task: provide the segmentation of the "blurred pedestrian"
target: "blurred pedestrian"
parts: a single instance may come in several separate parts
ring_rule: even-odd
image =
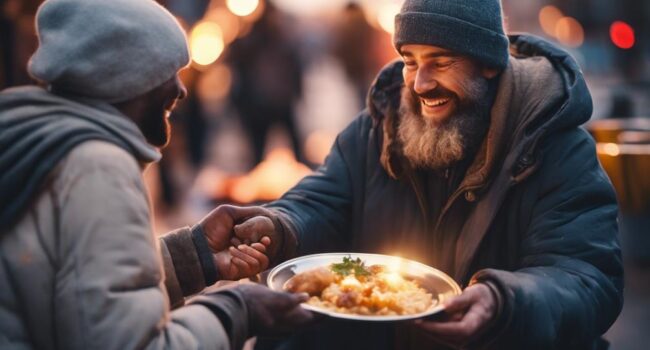
[[[266,2],[264,12],[259,20],[254,24],[250,33],[244,37],[233,42],[228,51],[228,61],[233,69],[235,78],[231,94],[231,100],[241,119],[243,127],[253,147],[255,165],[263,160],[265,144],[270,130],[275,124],[284,128],[289,136],[294,153],[299,161],[303,159],[300,136],[297,129],[294,105],[302,95],[302,76],[303,72],[300,56],[294,41],[285,28],[285,15],[270,2]]]
[[[349,80],[352,84],[358,96],[359,106],[364,107],[368,89],[377,71],[381,66],[380,58],[377,54],[377,47],[376,42],[379,38],[379,34],[377,30],[368,23],[363,9],[358,3],[350,2],[345,6],[339,19],[334,28],[333,53],[342,65]]]

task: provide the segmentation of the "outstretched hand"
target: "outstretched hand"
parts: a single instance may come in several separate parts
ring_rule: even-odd
[[[445,311],[448,316],[447,319],[440,321],[427,321],[419,320],[415,322],[417,326],[423,329],[432,335],[442,343],[455,347],[459,347],[465,345],[479,337],[484,332],[496,315],[497,311],[497,302],[495,297],[489,287],[482,283],[477,283],[465,289],[462,294],[445,302]]]
[[[238,207],[227,205],[221,205],[204,217],[199,223],[203,230],[209,246],[214,254],[213,259],[222,279],[233,280],[254,276],[268,268],[270,251],[277,250],[277,242],[269,237],[278,237],[273,235],[274,227],[272,221],[268,217],[260,216],[260,213],[267,213],[265,209],[257,207]],[[240,239],[234,234],[240,230],[247,234]]]

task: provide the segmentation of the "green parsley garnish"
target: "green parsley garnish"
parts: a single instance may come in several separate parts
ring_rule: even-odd
[[[350,257],[344,257],[342,263],[336,263],[331,265],[331,269],[333,272],[342,276],[347,276],[353,274],[356,276],[367,276],[371,274],[365,267],[365,263],[358,257],[355,261]]]

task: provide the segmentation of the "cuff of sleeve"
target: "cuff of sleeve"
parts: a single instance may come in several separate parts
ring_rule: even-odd
[[[297,234],[296,236],[295,230],[291,224],[289,219],[281,212],[272,208],[267,208],[272,214],[271,219],[274,224],[276,232],[279,232],[282,236],[282,246],[277,255],[271,261],[271,266],[277,265],[279,263],[290,259],[296,256],[298,245]]]
[[[495,297],[497,304],[497,309],[496,314],[484,335],[479,340],[474,342],[475,345],[480,345],[475,348],[488,348],[497,343],[506,331],[512,320],[512,311],[511,300],[507,296],[507,291],[500,281],[492,273],[491,268],[477,272],[471,279],[470,284],[481,283],[485,284],[490,290]]]
[[[194,244],[191,230],[186,227],[167,234],[160,238],[165,244],[169,252],[173,264],[173,268],[179,284],[182,290],[183,296],[187,296],[195,294],[204,289],[206,285],[201,265],[195,244]]]
[[[200,304],[207,307],[217,316],[224,328],[230,341],[231,349],[241,349],[248,338],[249,328],[248,310],[245,301],[239,292],[231,288],[225,288],[215,292],[198,296],[190,301],[190,304]]]
[[[218,272],[213,259],[213,255],[201,224],[198,224],[192,227],[192,237],[203,273],[204,280],[206,285],[212,285],[218,281]]]
[[[165,241],[161,239],[160,242],[160,249],[164,270],[164,281],[170,304],[171,309],[176,309],[184,304],[184,298],[182,290],[177,277],[175,271],[171,255],[166,245]]]

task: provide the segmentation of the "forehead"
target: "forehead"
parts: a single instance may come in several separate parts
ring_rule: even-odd
[[[428,45],[414,44],[409,44],[401,46],[400,51],[401,55],[405,57],[427,58],[442,57],[456,57],[461,55],[454,52],[440,47]]]

